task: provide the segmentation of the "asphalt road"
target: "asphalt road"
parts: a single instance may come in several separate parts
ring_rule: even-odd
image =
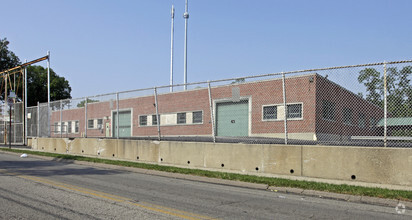
[[[313,197],[290,194],[285,194],[263,190],[200,182],[112,169],[106,169],[85,165],[43,160],[31,157],[21,158],[17,155],[8,154],[0,152],[0,219],[352,219],[412,219],[412,210],[395,209],[395,207],[386,207]]]

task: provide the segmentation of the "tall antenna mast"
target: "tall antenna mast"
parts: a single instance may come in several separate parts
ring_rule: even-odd
[[[173,92],[173,53],[174,35],[174,7],[172,4],[171,15],[171,55],[170,72],[170,92]]]
[[[184,54],[184,90],[187,90],[187,36],[188,20],[189,16],[188,9],[188,0],[186,0],[184,17],[185,21],[185,37]]]

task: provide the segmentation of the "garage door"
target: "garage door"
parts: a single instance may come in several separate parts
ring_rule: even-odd
[[[119,137],[131,137],[131,111],[120,111],[119,114]],[[113,112],[113,128],[112,133],[113,131],[113,137],[117,137],[117,112]]]
[[[248,136],[249,122],[248,118],[249,112],[249,107],[247,99],[246,101],[243,101],[235,103],[231,102],[223,103],[218,103],[216,108],[217,108],[216,112],[217,130],[217,136]]]

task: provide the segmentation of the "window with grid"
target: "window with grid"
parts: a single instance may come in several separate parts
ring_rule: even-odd
[[[358,126],[361,128],[365,128],[365,125],[366,117],[364,113],[359,113],[358,120]]]
[[[202,123],[203,121],[203,116],[202,111],[197,111],[192,113],[193,117],[192,120],[193,118],[192,122],[195,123]]]
[[[54,133],[58,133],[59,129],[58,131],[58,123],[56,123],[58,122],[54,123]]]
[[[344,108],[343,111],[343,123],[348,125],[352,125],[352,109],[346,108]]]
[[[157,115],[152,115],[152,125],[157,125],[158,124]]]
[[[289,104],[291,105],[287,105],[287,118],[289,119],[298,118],[302,118],[302,104]]]
[[[87,128],[89,129],[93,129],[94,127],[94,119],[90,119],[89,121],[88,119],[88,124]]]
[[[277,119],[277,106],[264,106],[263,109],[263,120],[272,120]]]
[[[67,123],[68,122],[63,122],[61,128],[62,133],[66,133]]]
[[[186,113],[177,113],[177,124],[186,124]]]
[[[68,121],[67,131],[68,133],[72,133],[72,121]]]
[[[75,121],[75,133],[78,133],[79,131],[79,121]]]
[[[103,127],[103,119],[97,119],[97,127],[98,129],[102,129]]]
[[[334,121],[335,119],[335,103],[331,102],[332,101],[323,100],[322,103],[322,115],[323,119],[330,120]]]
[[[141,115],[143,116],[139,116],[139,125],[142,126],[146,126],[147,124],[147,116],[145,115]]]

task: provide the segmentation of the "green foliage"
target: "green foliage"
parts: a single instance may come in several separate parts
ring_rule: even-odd
[[[47,102],[47,69],[41,66],[29,66],[27,69],[27,74],[28,96],[28,106],[33,106],[37,105],[37,102],[44,103],[42,102]],[[51,68],[50,71],[50,100],[52,101],[66,99],[71,99],[71,88],[68,81],[63,77],[58,76]]]
[[[8,48],[9,41],[5,38],[1,39],[0,37],[0,72],[14,67],[20,65],[20,61],[18,57],[11,51]]]
[[[239,78],[237,79],[230,83],[233,84],[237,84],[246,82],[245,78]]]
[[[85,105],[85,101],[81,101],[78,105],[77,103],[77,107],[80,108],[84,107]],[[99,100],[95,100],[87,98],[86,101],[87,99],[87,103],[92,103],[99,102]]]
[[[412,130],[408,129],[398,129],[391,132],[392,137],[393,136],[408,137],[412,137]]]
[[[21,64],[19,59],[13,52],[8,49],[9,42],[6,37],[2,39],[0,39],[0,72],[4,71],[17,66]],[[5,90],[1,89],[0,94],[0,99],[3,100],[4,100],[4,91]],[[4,83],[4,78],[0,80],[2,80],[2,83]],[[18,95],[20,94],[16,94],[19,96],[17,97],[22,97]],[[0,86],[3,88],[4,85]]]
[[[37,105],[37,102],[44,103],[42,102],[47,102],[47,69],[40,66],[28,66],[27,71],[27,82],[28,106],[33,106]],[[71,98],[71,88],[68,81],[63,77],[58,76],[51,68],[50,71],[50,100],[52,101]],[[11,51],[8,48],[9,41],[5,38],[0,40],[0,71],[2,71],[21,65],[19,58]],[[23,98],[23,83],[15,83],[18,85],[16,89],[17,95],[19,98]],[[0,99],[3,99],[4,95],[4,91],[0,91]],[[18,80],[22,80],[21,78],[17,78]]]
[[[383,106],[382,99],[383,101],[383,88],[383,81],[380,73],[376,70],[372,68],[367,68],[365,69],[360,71],[358,78],[359,82],[364,84],[366,88],[367,92],[366,99],[367,100],[379,106]]]
[[[412,117],[412,87],[411,80],[412,66],[407,66],[399,70],[395,67],[387,68],[387,107],[389,114],[393,117]],[[374,104],[383,108],[384,106],[383,96],[384,94],[384,85],[383,74],[379,72],[373,68],[364,68],[366,69],[359,71],[358,82],[364,84],[367,92],[366,99]]]

